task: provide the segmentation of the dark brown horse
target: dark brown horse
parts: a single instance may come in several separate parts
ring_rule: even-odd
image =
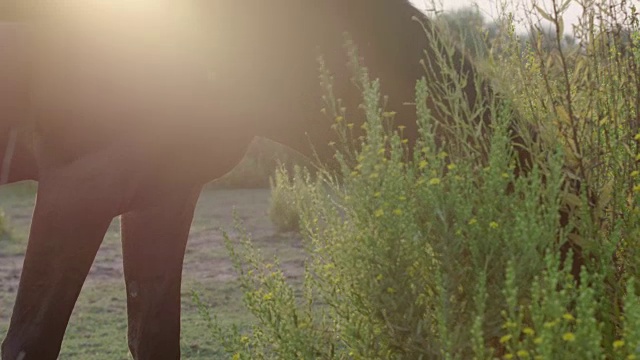
[[[30,25],[0,23],[0,179],[6,183],[29,179],[40,181],[22,276],[9,329],[2,346],[2,360],[56,359],[72,309],[111,219],[121,214],[124,267],[127,293],[129,347],[135,359],[179,359],[181,274],[184,251],[196,201],[203,184],[224,174],[236,165],[254,136],[265,136],[310,155],[310,139],[324,160],[332,156],[326,144],[334,137],[327,120],[320,111],[324,106],[319,85],[317,56],[321,53],[336,79],[334,89],[354,119],[362,94],[351,83],[344,47],[344,31],[349,33],[374,77],[382,78],[382,92],[391,96],[389,105],[410,137],[416,137],[414,97],[415,81],[426,74],[419,62],[429,45],[422,26],[411,18],[426,18],[405,0],[208,0],[195,11],[168,1],[62,1],[31,15]],[[471,64],[457,53],[461,71],[470,73],[466,94],[471,102],[476,97]]]

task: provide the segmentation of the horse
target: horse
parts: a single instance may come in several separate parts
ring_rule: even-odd
[[[396,125],[405,126],[404,134],[412,141],[416,138],[415,80],[426,75],[421,60],[429,57],[435,40],[424,35],[432,21],[406,0],[219,0],[204,2],[68,0],[38,3],[23,22],[0,23],[0,184],[32,179],[40,183],[20,282],[8,332],[2,344],[2,360],[57,359],[68,320],[97,251],[112,219],[120,215],[128,318],[128,346],[135,359],[180,359],[180,293],[183,256],[195,207],[202,185],[227,173],[239,162],[253,137],[262,136],[288,146],[309,157],[315,153],[321,161],[330,161],[333,151],[327,144],[336,137],[321,109],[325,106],[318,78],[319,54],[335,78],[332,90],[340,96],[350,118],[357,119],[357,106],[362,102],[360,90],[353,85],[344,45],[347,32],[372,76],[382,78],[382,92],[391,95],[386,106],[396,112]],[[477,97],[476,68],[458,49],[453,56],[469,83],[462,89],[471,103]],[[424,100],[435,111],[434,103]],[[478,121],[488,121],[483,114]]]

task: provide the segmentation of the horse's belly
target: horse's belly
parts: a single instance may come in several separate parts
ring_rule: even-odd
[[[198,59],[160,43],[150,43],[143,47],[127,43],[126,39],[108,39],[100,34],[88,39],[64,32],[50,37],[38,37],[32,83],[33,113],[42,135],[50,140],[56,149],[64,149],[66,158],[72,159],[84,153],[102,148],[124,136],[132,138],[152,136],[158,145],[173,141],[176,128],[192,126],[196,128],[204,126],[212,97],[207,95],[207,68],[199,63]]]

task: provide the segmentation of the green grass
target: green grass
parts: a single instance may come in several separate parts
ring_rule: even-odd
[[[303,255],[299,237],[291,234],[278,234],[266,215],[269,204],[269,189],[249,190],[211,190],[203,192],[197,208],[186,253],[182,289],[182,355],[188,359],[212,359],[225,357],[219,344],[215,344],[192,296],[194,291],[223,324],[237,324],[247,326],[254,320],[242,305],[242,293],[223,243],[222,228],[228,230],[233,238],[234,212],[268,257],[277,254],[294,279],[301,276]],[[119,231],[119,221],[115,219],[106,236],[87,281],[84,286],[71,318],[62,347],[60,359],[129,359],[126,335],[126,297],[121,267],[121,255]],[[4,211],[12,233],[11,240],[0,241],[0,335],[2,339],[7,330],[26,242],[34,201],[33,185],[19,185],[0,188],[0,204]]]
[[[27,182],[0,187],[0,210],[4,210],[6,231],[8,231],[8,236],[4,236],[0,237],[0,256],[13,255],[23,253],[26,243],[19,239],[25,239],[28,235],[28,230],[35,201],[35,183]]]

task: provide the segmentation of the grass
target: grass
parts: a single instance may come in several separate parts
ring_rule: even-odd
[[[21,183],[0,187],[0,207],[4,212],[7,229],[9,236],[4,236],[0,238],[0,256],[13,255],[23,253],[26,244],[19,239],[25,239],[28,235],[28,230],[31,220],[31,216],[35,202],[35,188],[33,183]]]
[[[234,211],[267,256],[277,255],[288,269],[292,278],[301,277],[303,253],[298,236],[291,234],[278,234],[266,215],[270,194],[268,189],[246,190],[205,190],[198,204],[185,259],[182,291],[182,354],[185,359],[210,359],[223,357],[222,348],[215,344],[192,296],[194,291],[200,293],[200,298],[223,324],[238,324],[245,327],[253,322],[252,316],[242,306],[242,293],[223,243],[221,228],[227,229],[234,238],[233,225]],[[126,335],[126,298],[121,266],[121,255],[118,220],[116,218],[108,231],[90,274],[83,288],[70,321],[60,355],[61,359],[129,359]],[[12,233],[11,240],[0,241],[0,333],[2,338],[7,329],[13,304],[34,202],[34,185],[23,185],[0,188],[0,200]]]

